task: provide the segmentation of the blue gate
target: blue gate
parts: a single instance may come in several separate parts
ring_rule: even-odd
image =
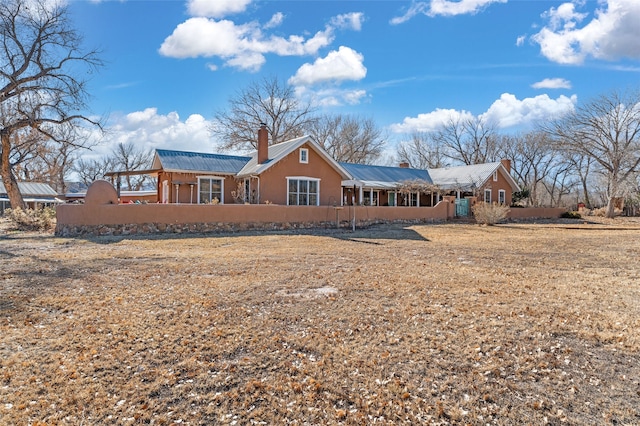
[[[464,217],[469,216],[469,201],[471,200],[464,198],[466,199],[456,199],[455,202],[455,215],[459,217]]]

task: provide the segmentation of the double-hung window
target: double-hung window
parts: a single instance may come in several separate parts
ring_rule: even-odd
[[[501,205],[505,205],[506,203],[506,194],[505,190],[502,190],[502,189],[498,191],[498,203]]]
[[[484,202],[487,203],[491,203],[492,201],[492,193],[491,189],[485,189],[484,192]]]
[[[224,181],[222,178],[208,177],[198,177],[198,204],[211,204],[216,198],[218,203],[223,204],[224,202],[223,195],[224,197]]]
[[[319,205],[319,179],[290,177],[287,184],[288,193],[287,195],[288,205],[310,205],[315,206]]]

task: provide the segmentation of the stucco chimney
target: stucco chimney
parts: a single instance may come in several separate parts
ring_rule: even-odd
[[[511,160],[507,159],[502,159],[501,162],[503,166],[510,175],[511,169]]]
[[[409,168],[410,166],[409,162],[400,162],[399,165],[400,168]]]
[[[264,164],[268,159],[268,131],[265,123],[260,123],[260,128],[258,132],[257,160],[258,164]]]

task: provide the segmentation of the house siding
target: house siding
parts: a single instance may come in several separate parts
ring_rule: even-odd
[[[481,201],[484,197],[484,189],[491,189],[491,203],[499,203],[499,190],[505,190],[505,205],[511,205],[512,201],[512,189],[509,183],[505,177],[501,167],[498,171],[498,177],[497,181],[493,181],[493,176],[490,176],[487,182],[481,187],[479,192]]]
[[[340,205],[341,189],[342,178],[338,172],[308,144],[303,144],[301,147],[294,150],[260,175],[260,203],[268,202],[283,205],[287,205],[287,177],[308,177],[320,180],[320,194],[319,205]],[[300,148],[308,148],[308,163],[299,163],[299,152]]]

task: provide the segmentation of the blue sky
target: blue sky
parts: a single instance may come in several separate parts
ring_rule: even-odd
[[[75,25],[84,36],[86,46],[100,48],[107,65],[90,79],[91,113],[108,117],[106,134],[93,155],[108,153],[115,143],[132,141],[142,147],[193,150],[207,152],[218,151],[207,129],[216,111],[226,108],[229,99],[253,82],[274,76],[293,85],[301,99],[314,99],[322,105],[322,112],[352,114],[373,119],[388,136],[388,153],[394,152],[394,144],[408,138],[412,132],[432,130],[451,116],[483,116],[508,134],[528,129],[538,120],[572,110],[577,104],[614,89],[640,89],[640,0],[594,0],[552,1],[548,0],[314,1],[191,0],[185,1],[70,1],[69,7]]]

